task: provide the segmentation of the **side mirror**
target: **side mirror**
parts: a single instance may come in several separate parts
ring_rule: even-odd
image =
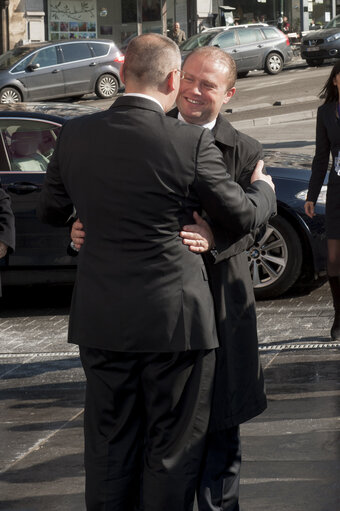
[[[30,71],[34,71],[40,68],[40,64],[38,63],[34,64],[32,64],[27,67],[28,70]]]

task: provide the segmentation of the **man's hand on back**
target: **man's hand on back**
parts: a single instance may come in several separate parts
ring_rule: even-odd
[[[255,168],[251,177],[251,183],[253,183],[258,180],[261,180],[267,182],[275,192],[275,186],[270,175],[267,175],[262,172],[264,165],[264,164],[263,160],[259,160]]]
[[[73,224],[72,226],[71,233],[71,238],[76,249],[76,250],[80,250],[81,247],[84,243],[85,233],[83,229],[83,225],[78,218]]]
[[[189,250],[196,253],[201,253],[206,252],[210,250],[214,247],[214,237],[209,225],[197,212],[194,212],[193,215],[196,224],[184,226],[180,234],[183,244],[188,246]]]

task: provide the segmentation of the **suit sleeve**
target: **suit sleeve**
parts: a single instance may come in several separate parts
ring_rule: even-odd
[[[229,174],[227,174],[222,155],[215,145],[213,136],[205,129],[202,133],[197,153],[195,188],[204,209],[217,228],[228,231],[229,244],[234,243],[253,230],[265,223],[276,211],[276,197],[271,187],[264,181],[257,181],[250,185],[245,193],[239,185],[232,180]]]
[[[316,202],[325,178],[328,167],[330,151],[331,147],[325,123],[323,110],[319,107],[317,115],[316,136],[316,149],[312,164],[312,172],[309,184],[307,197],[307,201]]]
[[[0,241],[7,245],[10,251],[14,251],[15,247],[15,222],[14,215],[11,208],[11,203],[10,198],[1,187],[0,190]]]
[[[74,208],[71,200],[61,179],[59,163],[59,155],[62,150],[62,144],[63,136],[65,136],[64,128],[63,128],[58,138],[55,150],[48,166],[39,201],[37,208],[37,214],[41,221],[57,227],[60,226],[65,226],[72,217]]]

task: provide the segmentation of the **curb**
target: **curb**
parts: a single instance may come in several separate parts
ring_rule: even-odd
[[[309,110],[303,111],[290,113],[286,114],[276,115],[252,119],[248,119],[237,121],[233,121],[229,119],[235,128],[240,129],[250,127],[260,127],[273,125],[295,121],[299,121],[309,119],[316,118],[317,114],[317,110]]]

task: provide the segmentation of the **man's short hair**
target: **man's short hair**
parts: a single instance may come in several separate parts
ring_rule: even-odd
[[[157,34],[143,34],[132,39],[127,48],[124,65],[124,74],[126,81],[130,78],[144,85],[155,87],[162,84],[172,70],[181,68],[181,58],[179,49],[175,42],[167,37]]]
[[[226,75],[226,90],[234,87],[237,78],[237,74],[236,65],[234,59],[230,55],[219,48],[212,46],[206,46],[204,47],[197,48],[186,57],[185,61],[196,55],[201,55],[208,59],[211,59],[223,65],[226,69],[225,73]]]

